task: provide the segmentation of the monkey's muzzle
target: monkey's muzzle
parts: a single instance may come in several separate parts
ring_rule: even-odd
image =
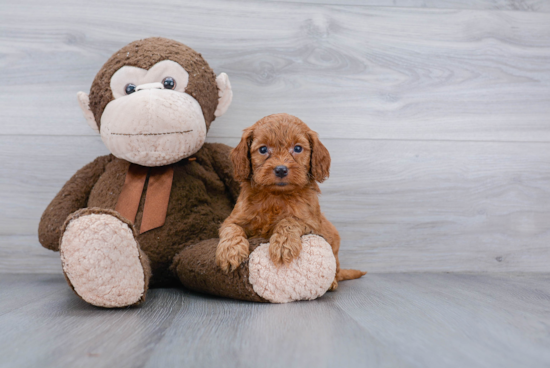
[[[139,165],[148,166],[159,166],[171,164],[196,153],[204,143],[206,136],[206,123],[199,103],[191,96],[185,93],[163,89],[155,88],[156,82],[148,85],[141,85],[137,87],[135,93],[111,101],[106,107],[101,120],[101,137],[108,149],[117,157]]]

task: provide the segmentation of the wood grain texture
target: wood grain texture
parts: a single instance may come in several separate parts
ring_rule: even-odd
[[[77,105],[75,94],[79,89],[87,91],[96,72],[113,52],[132,40],[156,35],[178,39],[201,51],[217,72],[229,73],[236,97],[227,114],[214,122],[208,139],[235,145],[242,129],[267,114],[283,111],[295,114],[320,133],[333,155],[332,177],[323,187],[322,208],[342,233],[342,264],[375,272],[402,271],[509,271],[546,272],[550,261],[549,128],[550,104],[550,23],[542,1],[463,1],[464,10],[432,8],[459,2],[398,1],[392,6],[343,6],[253,1],[182,1],[130,0],[88,2],[63,0],[46,3],[35,0],[7,0],[0,10],[0,272],[60,272],[58,255],[39,248],[35,233],[42,211],[69,177],[86,163],[107,152],[98,136],[86,125]]]
[[[218,73],[228,72],[236,97],[227,114],[213,124],[210,137],[238,137],[241,130],[267,114],[283,111],[297,115],[324,134],[337,138],[463,140],[549,141],[548,118],[550,114],[550,23],[546,13],[379,7],[327,6],[278,2],[174,1],[128,0],[95,2],[56,0],[55,5],[36,0],[18,1],[10,0],[2,3],[0,30],[0,107],[3,117],[2,134],[93,135],[81,116],[74,96],[78,90],[88,91],[94,76],[111,54],[130,41],[155,35],[177,39],[199,50]]]
[[[2,275],[0,282],[0,367],[149,367],[172,366],[207,367],[367,367],[525,367],[547,367],[550,363],[550,339],[549,328],[550,275],[495,274],[491,275],[461,274],[376,274],[358,280],[343,282],[337,292],[327,294],[318,300],[281,305],[257,304],[209,297],[177,289],[152,289],[142,307],[109,310],[91,307],[74,295],[61,275]]]
[[[318,4],[335,4],[342,5],[365,6],[400,7],[425,8],[448,9],[494,10],[513,11],[542,12],[550,12],[550,2],[543,0],[266,0],[269,1],[281,1],[297,3]]]
[[[547,272],[550,259],[548,244],[550,233],[550,144],[546,143],[377,141],[324,139],[332,155],[331,178],[322,185],[321,205],[324,212],[340,231],[342,238],[340,257],[344,267],[356,267],[372,272],[407,271],[514,271]],[[96,156],[107,153],[98,137],[51,137],[46,142],[41,137],[26,136],[14,138],[0,137],[0,157],[6,157],[0,166],[0,193],[10,193],[3,195],[4,210],[0,211],[1,252],[0,269],[13,272],[59,272],[59,259],[37,245],[36,231],[41,213],[63,184],[77,170]],[[224,139],[224,143],[235,145],[236,139]],[[25,163],[9,158],[26,157]]]
[[[376,275],[360,281],[343,284],[345,292],[327,294],[326,298],[337,305],[384,345],[394,347],[394,355],[405,358],[405,366],[428,367],[546,367],[550,365],[549,339],[550,313],[548,306],[550,299],[550,278],[548,274],[534,277],[523,275],[406,274]]]
[[[186,311],[175,319],[145,367],[174,366],[196,366],[211,367],[218,366],[222,362],[223,367],[353,367],[358,366],[390,367],[403,366],[402,358],[393,355],[391,350],[381,345],[347,315],[333,305],[322,300],[302,303],[291,303],[283,305],[266,305],[199,296],[187,295]]]
[[[141,366],[173,319],[182,307],[182,293],[178,290],[152,290],[148,295],[147,303],[142,308],[105,310],[89,305],[74,295],[62,276],[57,276],[56,283],[58,290],[40,298],[36,297],[43,289],[37,280],[31,283],[28,278],[17,275],[4,275],[1,283],[18,285],[13,292],[20,300],[28,300],[8,313],[0,315],[0,325],[3,332],[0,344],[3,357],[0,363],[0,367],[62,367],[89,366],[134,367]],[[51,280],[53,276],[36,276],[34,280],[40,277]],[[28,295],[34,295],[33,299]]]
[[[28,273],[47,274],[62,274],[60,255],[58,252],[54,252],[42,247],[38,241],[38,236],[34,234],[32,235],[18,235],[0,236],[0,279],[6,274],[24,274]]]

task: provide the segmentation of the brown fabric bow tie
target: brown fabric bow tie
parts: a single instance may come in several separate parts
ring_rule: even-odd
[[[166,217],[174,172],[173,165],[156,167],[146,167],[134,164],[130,164],[121,193],[116,204],[115,210],[134,224],[144,186],[148,173],[149,179],[141,224],[139,233],[141,234],[164,225]]]

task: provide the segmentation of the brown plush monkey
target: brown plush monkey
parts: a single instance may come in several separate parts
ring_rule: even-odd
[[[278,269],[270,262],[265,245],[258,247],[262,240],[251,240],[251,255],[235,272],[227,274],[216,267],[215,258],[219,226],[232,210],[239,192],[239,185],[233,178],[228,145],[205,143],[206,134],[213,120],[227,110],[232,98],[231,86],[224,72],[217,77],[199,53],[176,41],[160,38],[150,38],[130,43],[117,52],[106,62],[93,81],[89,95],[79,91],[78,100],[89,125],[100,134],[103,141],[112,154],[98,158],[78,171],[65,185],[43,213],[39,227],[39,240],[44,247],[61,253],[62,267],[67,280],[77,295],[93,305],[104,307],[122,307],[137,304],[144,300],[148,287],[180,284],[193,290],[245,300],[279,302],[316,298],[326,291],[334,278],[335,262],[329,245],[320,237],[311,234],[303,238],[304,246],[301,257],[288,267]]]

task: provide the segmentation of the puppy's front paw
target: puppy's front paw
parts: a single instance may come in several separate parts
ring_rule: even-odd
[[[270,238],[269,252],[272,262],[277,266],[291,263],[295,258],[299,256],[302,248],[302,242],[300,237],[293,234],[275,233]]]
[[[236,237],[220,239],[216,252],[216,264],[225,272],[234,271],[242,262],[248,258],[249,254],[249,243],[247,239],[241,236]]]

